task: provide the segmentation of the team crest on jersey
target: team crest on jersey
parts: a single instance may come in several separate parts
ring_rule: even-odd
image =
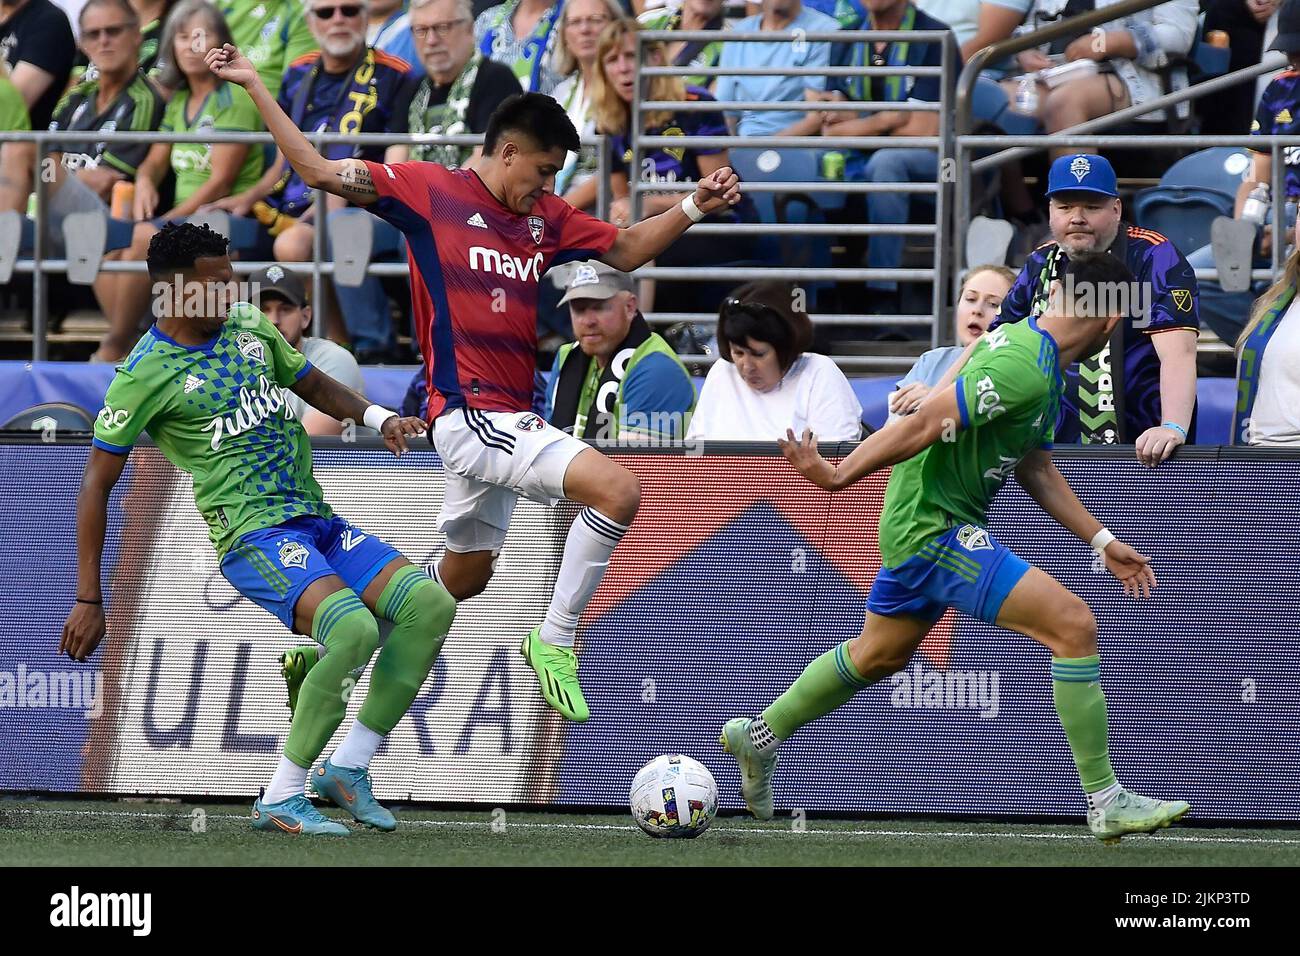
[[[1190,290],[1178,289],[1171,289],[1170,293],[1176,308],[1181,312],[1190,312],[1192,303],[1192,296]]]
[[[516,428],[521,431],[528,432],[535,432],[542,431],[545,427],[545,423],[538,415],[529,413],[521,417],[516,423]]]
[[[285,568],[294,567],[306,570],[309,552],[301,543],[294,541],[282,541],[278,554],[280,562]]]
[[[258,337],[248,332],[240,332],[236,339],[236,344],[238,349],[244,357],[265,365],[264,345]]]
[[[544,221],[541,217],[533,216],[529,216],[528,223],[530,233],[536,244],[540,244],[542,240],[544,225]]]
[[[992,550],[993,546],[986,530],[972,525],[965,525],[958,532],[957,539],[959,544],[968,551]]]

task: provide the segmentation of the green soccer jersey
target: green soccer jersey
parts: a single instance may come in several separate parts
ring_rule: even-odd
[[[1063,385],[1056,342],[1032,320],[1005,325],[983,336],[956,382],[962,427],[907,461],[895,465],[889,480],[879,527],[879,544],[884,567],[895,568],[919,552],[926,543],[958,524],[985,524],[988,504],[1021,460],[1034,449],[1051,447]]]
[[[196,505],[209,527],[210,537],[220,557],[244,534],[306,515],[333,516],[312,473],[310,442],[287,400],[286,387],[300,379],[311,367],[305,356],[293,349],[260,311],[245,302],[231,306],[224,327],[211,342],[193,348],[180,345],[153,326],[143,337],[116,372],[95,425],[94,445],[113,454],[127,454],[141,432],[147,431],[162,453],[178,468],[193,476]]]
[[[224,82],[206,97],[191,121],[187,120],[190,98],[188,89],[179,89],[167,105],[160,129],[165,132],[259,132],[263,127],[260,114],[245,90],[235,84]],[[211,143],[173,143],[171,150],[171,164],[175,174],[175,204],[180,205],[208,180],[212,170]],[[234,195],[245,191],[257,183],[263,172],[264,148],[254,143],[249,148],[230,193]]]
[[[221,0],[217,5],[225,17],[235,43],[255,67],[273,97],[278,95],[284,73],[290,63],[304,54],[318,48],[307,24],[301,0]]]

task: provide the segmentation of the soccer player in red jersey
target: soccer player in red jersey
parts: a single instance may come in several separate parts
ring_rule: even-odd
[[[579,685],[573,647],[576,625],[640,503],[638,481],[631,472],[531,412],[539,283],[549,267],[594,257],[626,272],[650,262],[703,216],[740,202],[739,178],[726,166],[705,177],[680,205],[623,230],[585,214],[554,195],[555,176],[580,140],[562,107],[547,95],[528,93],[507,98],[492,116],[475,170],[451,169],[429,162],[382,164],[353,159],[325,160],[277,104],[248,60],[229,44],[206,55],[216,76],[247,88],[281,151],[305,183],[367,207],[405,233],[409,251],[414,326],[427,369],[431,432],[448,480],[438,528],[446,533],[446,552],[435,573],[457,601],[479,594],[487,585],[519,494],[551,505],[566,497],[585,506],[569,533],[546,621],[524,638],[521,651],[536,673],[546,702],[570,720],[585,721],[590,714]]]

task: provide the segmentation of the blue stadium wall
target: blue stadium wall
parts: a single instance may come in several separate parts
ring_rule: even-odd
[[[832,497],[807,485],[770,451],[739,446],[695,456],[663,452],[618,455],[643,481],[643,511],[618,552],[580,630],[581,675],[594,716],[584,726],[565,724],[545,707],[517,650],[520,638],[545,612],[572,506],[552,510],[521,501],[496,577],[485,594],[463,605],[433,675],[373,766],[383,800],[624,807],[633,772],[657,753],[688,752],[715,772],[725,808],[739,806],[737,777],[715,740],[725,718],[757,712],[794,679],[808,660],[860,630],[866,593],[879,566],[876,529],[884,477]],[[0,445],[0,742],[0,791],[252,797],[272,771],[289,722],[276,657],[297,642],[277,621],[237,595],[221,577],[187,481],[148,446],[136,450],[112,502],[105,570],[110,637],[86,665],[58,658],[56,645],[76,587],[75,497],[88,447],[32,441]],[[1188,449],[1153,472],[1136,464],[1129,449],[1059,452],[1059,464],[1088,507],[1119,535],[1152,557],[1160,585],[1149,602],[1135,602],[1012,483],[995,500],[989,523],[996,536],[1084,597],[1098,615],[1115,766],[1123,782],[1139,791],[1190,799],[1198,819],[1300,821],[1300,646],[1295,615],[1300,603],[1300,455],[1251,449]],[[1024,638],[950,614],[929,637],[909,668],[803,732],[782,750],[777,807],[834,813],[1062,815],[1082,812],[1077,779],[1052,706],[1047,651]],[[316,447],[316,471],[334,508],[422,563],[440,551],[434,523],[443,488],[441,464],[430,451],[395,460],[378,448],[333,442]],[[353,714],[367,687],[364,677],[349,708]]]

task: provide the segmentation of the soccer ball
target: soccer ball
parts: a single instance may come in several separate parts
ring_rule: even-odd
[[[651,837],[674,838],[693,838],[705,832],[717,812],[718,792],[714,779],[708,769],[692,758],[680,755],[666,755],[655,758],[636,774],[631,787],[630,804],[632,814],[638,826]]]

